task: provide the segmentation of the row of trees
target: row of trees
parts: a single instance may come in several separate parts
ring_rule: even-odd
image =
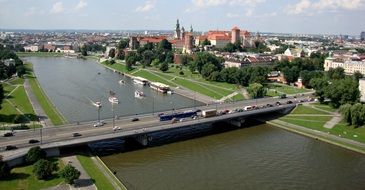
[[[221,51],[233,53],[231,52],[247,52],[262,53],[271,50],[263,43],[265,42],[255,41],[254,47],[249,48],[245,48],[243,47],[241,42],[231,43],[230,41],[223,49],[222,47]]]
[[[32,147],[28,152],[25,159],[27,164],[33,164],[33,172],[37,179],[43,179],[41,180],[49,179],[58,170],[59,170],[57,163],[50,161],[46,159],[46,152],[43,150],[38,146],[36,147]],[[59,172],[59,175],[64,178],[65,182],[71,184],[73,184],[75,180],[79,178],[80,174],[80,172],[75,168],[72,165],[68,164]],[[10,177],[11,175],[11,169],[6,163],[2,161],[2,156],[0,159],[0,179],[6,179]]]
[[[357,103],[353,105],[349,104],[345,104],[340,107],[340,112],[342,115],[344,119],[349,125],[353,125],[357,127],[361,126],[365,124],[365,105],[360,103]]]

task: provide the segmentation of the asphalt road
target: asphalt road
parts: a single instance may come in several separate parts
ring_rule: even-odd
[[[160,122],[157,114],[152,114],[138,115],[139,121],[131,122],[132,117],[126,117],[115,120],[115,126],[119,127],[118,131],[113,130],[112,120],[105,120],[106,125],[99,127],[94,127],[92,122],[84,123],[77,125],[66,125],[49,128],[21,131],[16,131],[12,137],[0,137],[0,147],[5,147],[11,145],[21,149],[41,144],[46,145],[45,144],[68,141],[88,137],[92,137],[116,133],[124,133],[141,130],[149,130],[156,126],[171,125],[171,121]],[[242,102],[215,104],[206,106],[196,107],[195,109],[205,110],[210,109],[217,109],[218,111],[227,110],[234,110],[237,108],[242,108],[248,105],[261,105],[274,104],[279,101],[284,104],[290,100],[294,102],[304,99],[308,99],[308,96],[302,96],[297,98],[289,97],[285,99],[269,98],[241,101]],[[39,140],[39,143],[29,144],[29,140],[33,139]],[[191,110],[195,110],[193,108],[188,109],[174,110],[176,112]],[[6,151],[1,153],[7,155],[14,151]],[[78,133],[82,136],[73,137],[73,133]],[[182,122],[187,122],[192,119],[187,119]],[[168,111],[164,113],[170,113],[173,111]]]

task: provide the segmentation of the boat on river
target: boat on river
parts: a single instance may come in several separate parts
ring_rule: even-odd
[[[135,97],[137,98],[141,98],[145,97],[145,95],[142,91],[136,90],[135,93]]]

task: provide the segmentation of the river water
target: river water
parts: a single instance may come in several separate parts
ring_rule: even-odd
[[[34,70],[40,84],[50,99],[66,119],[71,123],[84,121],[97,120],[97,109],[92,105],[91,101],[101,101],[103,106],[100,113],[101,118],[112,118],[113,114],[111,105],[108,99],[110,90],[114,91],[120,103],[114,107],[116,116],[122,116],[146,113],[150,113],[154,111],[171,110],[186,107],[198,106],[203,104],[193,100],[176,94],[170,95],[164,95],[155,91],[148,87],[135,84],[130,78],[118,74],[100,65],[92,60],[87,60],[58,57],[28,57],[27,60],[33,64]],[[143,91],[146,97],[142,99],[133,97],[135,90]],[[124,80],[126,85],[121,85],[117,82]]]
[[[249,128],[245,128],[174,143],[101,157],[102,159],[111,170],[117,172],[116,176],[130,189],[146,189],[150,190],[173,189],[196,190],[207,189],[212,190],[217,189],[221,190],[232,189],[257,189],[261,190],[286,189],[304,190],[315,189],[339,189],[360,190],[365,188],[365,156],[325,143],[266,125],[259,125]],[[220,127],[227,127],[222,123]]]
[[[224,124],[219,124],[213,128],[187,130],[170,134],[158,134],[155,139],[162,139],[159,146],[120,153],[101,157],[106,164],[129,189],[142,189],[156,190],[173,189],[196,190],[207,189],[211,190],[218,189],[268,189],[293,189],[297,190],[320,189],[346,189],[355,190],[365,189],[365,156],[348,150],[266,125],[258,125],[253,127],[231,130],[222,133],[210,132],[219,129],[230,127]],[[135,85],[129,79],[108,70],[93,61],[64,58],[43,58],[33,57],[27,59],[33,63],[36,75],[45,92],[60,111],[70,122],[96,120],[97,110],[91,105],[90,100],[100,100],[104,104],[100,115],[104,118],[112,117],[111,106],[107,99],[109,90],[115,91],[121,103],[115,108],[116,115],[129,115],[153,111],[153,96],[155,96],[155,110],[194,106],[194,101],[177,95],[162,95],[148,88]],[[143,90],[147,97],[141,100],[133,97],[136,89]],[[118,83],[122,78],[127,84],[121,87]],[[202,136],[203,133],[203,137],[187,140],[190,136]],[[174,139],[181,140],[174,143]],[[182,136],[183,141],[178,137]]]

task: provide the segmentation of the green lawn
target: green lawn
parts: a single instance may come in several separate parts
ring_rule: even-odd
[[[112,190],[114,189],[113,185],[109,182],[108,178],[101,172],[90,157],[82,155],[77,155],[77,157],[80,162],[82,166],[93,180],[94,182],[94,183],[98,189],[108,190]]]
[[[327,129],[323,127],[326,122],[328,121],[333,117],[329,116],[290,116],[286,116],[281,118],[280,119],[280,120],[297,125],[315,130],[326,131]]]
[[[245,99],[243,95],[240,93],[238,93],[238,94],[232,97],[232,101],[240,101]]]
[[[309,92],[312,90],[306,89],[301,89],[293,87],[288,85],[273,83],[269,83],[268,85],[267,83],[267,88],[270,89],[271,89],[277,92],[278,93],[284,93],[288,95],[291,94],[295,94]]]
[[[3,107],[0,110],[0,123],[13,123],[15,116],[19,114],[18,112],[8,101],[4,100],[3,101],[1,105]]]
[[[24,83],[24,79],[23,78],[19,78],[17,77],[15,78],[8,81],[8,82],[13,85],[22,85]]]
[[[4,180],[5,181],[0,181],[0,189],[5,190],[17,189],[18,190],[37,190],[41,189],[48,188],[64,183],[63,178],[59,177],[57,173],[54,173],[53,177],[51,179],[47,180],[38,180],[33,174],[32,169],[33,171],[33,166],[31,165],[29,166],[17,167],[12,169],[11,171],[12,175],[11,175],[10,179]],[[54,162],[58,162],[58,165],[61,170],[64,167],[63,163],[59,160],[55,159]]]
[[[123,73],[129,73],[134,71],[135,69],[134,67],[130,72],[124,64],[117,64],[119,63],[111,64],[106,64],[105,62],[101,62],[101,64],[114,69]]]
[[[276,91],[272,89],[269,89],[266,94],[266,96],[273,97],[274,97],[281,96],[279,95],[281,94]]]
[[[4,91],[4,95],[6,96],[8,94],[16,88],[15,86],[9,85],[5,83],[2,83]]]
[[[26,114],[35,114],[32,106],[30,102],[23,86],[19,86],[11,95],[9,100],[15,104],[19,110]]]
[[[53,124],[54,125],[60,125],[66,123],[66,122],[60,114],[55,108],[50,101],[41,88],[36,78],[36,77],[29,76],[28,79],[33,92],[35,95],[39,103]]]
[[[330,106],[326,104],[314,103],[312,105],[317,108],[331,112],[334,112],[338,110],[338,109],[333,108]]]
[[[314,109],[310,107],[301,105],[299,105],[290,113],[293,114],[322,114],[329,115],[329,113]]]
[[[51,52],[17,52],[16,54],[20,57],[54,57],[63,56],[64,54],[65,53]]]
[[[220,99],[224,96],[220,94],[213,90],[196,83],[194,83],[184,79],[177,78],[173,81],[176,83],[186,88],[199,93],[202,94],[206,95],[215,99]]]
[[[161,75],[156,76],[156,75],[144,70],[140,70],[135,73],[132,75],[142,77],[150,81],[155,82],[159,82],[170,86],[171,87],[176,87],[176,85],[175,84],[170,82],[169,79],[166,79],[159,77]]]
[[[360,127],[356,128],[352,126],[348,126],[346,122],[342,121],[333,128],[330,132],[330,133],[339,136],[337,135],[341,135],[343,137],[347,138],[364,143],[365,143],[365,126]]]

